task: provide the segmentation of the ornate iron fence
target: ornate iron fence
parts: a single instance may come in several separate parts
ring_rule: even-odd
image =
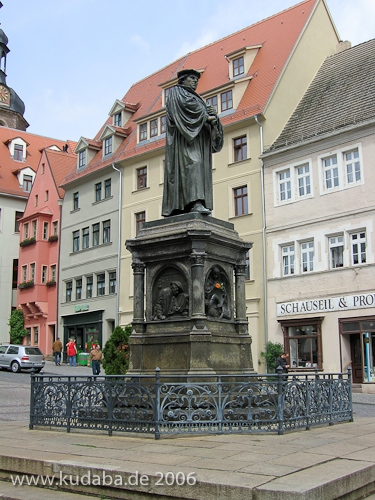
[[[351,372],[336,374],[273,375],[199,376],[163,376],[158,368],[153,376],[55,376],[31,375],[30,430],[35,426],[65,427],[68,432],[73,428],[106,430],[110,436],[113,431],[144,433],[153,433],[158,440],[162,434],[203,433],[277,432],[282,435],[285,430],[300,428],[309,429],[311,425],[330,424],[345,421],[353,421],[352,401]]]

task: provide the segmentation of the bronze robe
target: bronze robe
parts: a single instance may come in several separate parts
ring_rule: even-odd
[[[210,123],[207,122],[208,115],[206,104],[202,98],[191,89],[183,86],[178,85],[171,88],[166,102],[166,140],[164,185],[162,215],[169,216],[189,211],[194,202],[200,200],[206,208],[212,210],[213,206],[212,177],[212,153],[221,151],[223,144],[223,128],[219,118]]]

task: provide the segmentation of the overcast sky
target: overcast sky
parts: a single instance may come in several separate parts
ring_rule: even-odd
[[[107,118],[115,99],[122,99],[131,85],[185,54],[299,3],[294,0],[157,0],[142,0],[136,1],[114,0],[2,0],[3,6],[0,13],[1,26],[9,40],[8,45],[10,52],[7,57],[7,84],[15,90],[27,107],[24,116],[30,125],[27,132],[65,140],[77,140],[81,137],[93,138]],[[326,0],[341,39],[356,45],[375,37],[375,0]]]

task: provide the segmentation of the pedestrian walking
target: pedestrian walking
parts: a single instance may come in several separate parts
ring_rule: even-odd
[[[67,349],[67,353],[69,361],[69,365],[75,367],[76,365],[77,354],[77,350],[75,342],[71,337],[66,345]]]
[[[59,337],[57,337],[57,338],[55,341],[52,346],[52,349],[55,361],[55,366],[60,365],[61,361],[61,355],[63,347]]]
[[[103,358],[102,352],[100,349],[100,345],[97,344],[94,349],[92,349],[89,356],[88,364],[90,367],[90,361],[92,367],[93,375],[96,376],[100,374],[100,363]]]

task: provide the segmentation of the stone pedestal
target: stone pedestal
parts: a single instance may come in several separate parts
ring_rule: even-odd
[[[133,331],[130,340],[130,359],[129,374],[153,374],[158,366],[164,374],[242,374],[253,373],[251,342],[246,315],[245,287],[246,254],[253,244],[241,241],[232,224],[196,213],[190,213],[146,223],[138,236],[126,242],[127,249],[132,253],[134,278],[134,298]]]

